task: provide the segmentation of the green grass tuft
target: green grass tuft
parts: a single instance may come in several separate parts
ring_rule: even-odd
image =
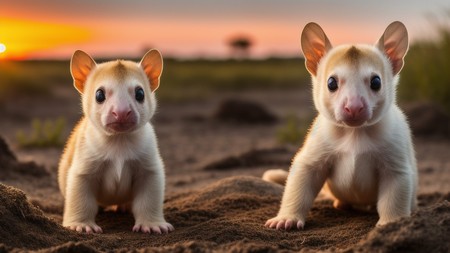
[[[289,114],[286,118],[285,123],[282,127],[278,129],[277,134],[276,132],[277,139],[280,143],[287,144],[301,145],[304,139],[308,132],[309,127],[312,121],[311,119],[301,121],[298,117],[293,114]]]
[[[54,121],[49,120],[43,121],[39,119],[34,119],[32,122],[32,132],[28,135],[25,134],[24,131],[20,130],[17,132],[16,137],[20,147],[27,148],[34,148],[55,147],[59,147],[63,146],[62,136],[66,123],[65,118],[59,118]]]

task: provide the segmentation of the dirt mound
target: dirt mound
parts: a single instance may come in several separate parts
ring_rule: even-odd
[[[415,136],[426,136],[445,137],[450,138],[450,116],[440,107],[433,103],[415,103],[405,108],[405,112],[408,118],[412,131]]]
[[[4,139],[0,136],[0,161],[7,160],[17,160],[16,156],[15,156],[9,148],[9,147]]]
[[[56,223],[44,216],[43,212],[28,202],[24,193],[15,188],[0,184],[0,243],[10,247],[32,249],[37,249],[57,245],[65,242],[69,240],[75,240],[77,235],[66,230]]]
[[[377,213],[365,213],[354,211],[342,211],[332,208],[331,201],[324,200],[315,202],[308,217],[305,230],[288,232],[269,229],[263,226],[266,219],[276,215],[284,187],[262,181],[254,177],[232,177],[221,180],[202,189],[168,196],[165,203],[166,219],[175,226],[176,230],[168,235],[161,235],[132,233],[133,218],[131,214],[104,212],[98,213],[97,222],[104,230],[104,234],[92,235],[78,234],[64,229],[59,225],[45,217],[40,210],[28,203],[23,192],[0,184],[0,251],[8,251],[19,248],[24,249],[44,249],[43,252],[90,252],[118,250],[123,252],[138,249],[147,252],[280,252],[305,252],[321,250],[340,252],[390,252],[400,250],[407,252],[447,252],[449,246],[445,236],[449,235],[450,225],[450,206],[448,201],[450,194],[438,194],[424,195],[419,198],[420,209],[410,218],[406,218],[383,227],[373,229],[378,218]]]
[[[205,170],[215,170],[236,169],[240,167],[270,166],[274,165],[279,166],[287,167],[290,165],[292,157],[294,156],[294,152],[283,147],[275,147],[277,148],[265,149],[257,149],[251,150],[238,156],[233,156],[227,157],[217,161],[211,163],[202,168]]]
[[[449,238],[450,232],[450,202],[445,200],[431,206],[421,209],[409,218],[405,218],[401,220],[376,229],[369,234],[366,239],[353,248],[353,251],[359,252],[360,250],[370,252],[450,252],[450,242]]]
[[[169,196],[166,201],[165,206],[166,217],[177,229],[169,235],[159,236],[151,235],[151,240],[143,240],[148,235],[138,235],[130,233],[123,233],[131,228],[132,218],[120,217],[116,214],[106,213],[99,216],[99,225],[103,226],[106,233],[121,231],[121,249],[128,250],[135,248],[137,243],[150,252],[162,250],[185,252],[208,252],[215,250],[222,252],[227,252],[232,250],[245,252],[259,250],[273,252],[280,250],[298,251],[304,248],[317,250],[333,247],[345,248],[355,244],[371,230],[376,222],[377,218],[376,214],[340,211],[333,209],[331,201],[319,201],[315,203],[304,231],[294,231],[288,232],[269,229],[263,226],[266,220],[277,213],[283,190],[281,186],[265,182],[258,178],[252,177],[231,177],[219,181],[200,190]],[[110,243],[103,242],[103,250],[110,250]],[[91,239],[88,244],[94,243]]]
[[[268,124],[275,123],[279,120],[275,115],[269,112],[264,106],[260,104],[255,102],[235,99],[229,99],[221,102],[213,116],[213,118],[217,120],[235,123],[254,124]]]
[[[0,135],[0,180],[19,178],[25,175],[27,175],[36,177],[49,176],[49,173],[44,167],[40,166],[33,162],[19,162],[14,154],[12,153],[4,139]]]

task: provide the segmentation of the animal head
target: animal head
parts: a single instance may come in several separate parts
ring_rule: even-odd
[[[379,121],[384,114],[395,101],[396,86],[398,82],[398,74],[403,66],[403,60],[408,48],[408,36],[406,28],[402,23],[397,21],[390,24],[375,45],[344,45],[333,47],[321,27],[315,23],[308,23],[302,32],[301,41],[302,50],[304,54],[306,67],[312,76],[314,104],[318,111],[328,119],[339,126],[356,127],[374,124]]]
[[[98,64],[85,52],[78,50],[73,55],[71,61],[71,73],[74,80],[74,85],[81,95],[82,99],[82,106],[84,114],[98,129],[101,129],[108,135],[131,132],[139,128],[148,122],[154,114],[156,107],[156,101],[154,93],[159,86],[163,65],[161,54],[156,50],[149,50],[139,63],[123,60],[110,61],[104,63]]]

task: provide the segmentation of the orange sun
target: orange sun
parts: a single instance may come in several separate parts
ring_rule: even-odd
[[[26,20],[6,18],[0,18],[0,37],[1,41],[0,48],[0,58],[9,59],[25,59],[31,56],[35,53],[65,45],[74,44],[87,41],[90,37],[90,32],[84,28],[66,24],[45,22],[41,22],[30,20]],[[8,49],[6,51],[6,45],[8,45]]]

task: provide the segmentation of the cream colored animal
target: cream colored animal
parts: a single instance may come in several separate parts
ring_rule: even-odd
[[[164,166],[158,150],[156,136],[150,121],[156,109],[155,91],[158,87],[163,65],[160,53],[156,50],[151,50],[142,59],[140,63],[120,60],[96,64],[89,55],[82,51],[75,51],[71,61],[71,71],[74,81],[74,85],[81,95],[84,116],[74,129],[67,143],[60,161],[58,180],[60,189],[65,198],[63,226],[80,232],[99,233],[103,230],[96,224],[95,219],[99,205],[103,206],[118,205],[120,209],[131,209],[135,219],[134,231],[148,233],[166,233],[173,230],[173,226],[165,221],[163,213],[163,204],[165,181]]]
[[[414,151],[409,127],[404,115],[396,104],[396,88],[398,81],[398,75],[403,65],[403,60],[408,48],[408,37],[406,27],[400,22],[395,22],[389,25],[376,45],[341,45],[333,48],[327,37],[319,25],[310,23],[304,28],[301,39],[302,49],[306,59],[306,67],[312,76],[314,104],[319,113],[312,125],[303,146],[293,160],[289,173],[278,170],[266,172],[263,178],[268,181],[282,181],[287,179],[280,209],[276,217],[268,220],[265,225],[272,228],[289,230],[294,227],[304,228],[305,220],[314,200],[324,184],[335,199],[334,206],[340,208],[351,206],[376,206],[379,216],[378,225],[382,225],[405,216],[409,216],[416,205],[417,170]]]

